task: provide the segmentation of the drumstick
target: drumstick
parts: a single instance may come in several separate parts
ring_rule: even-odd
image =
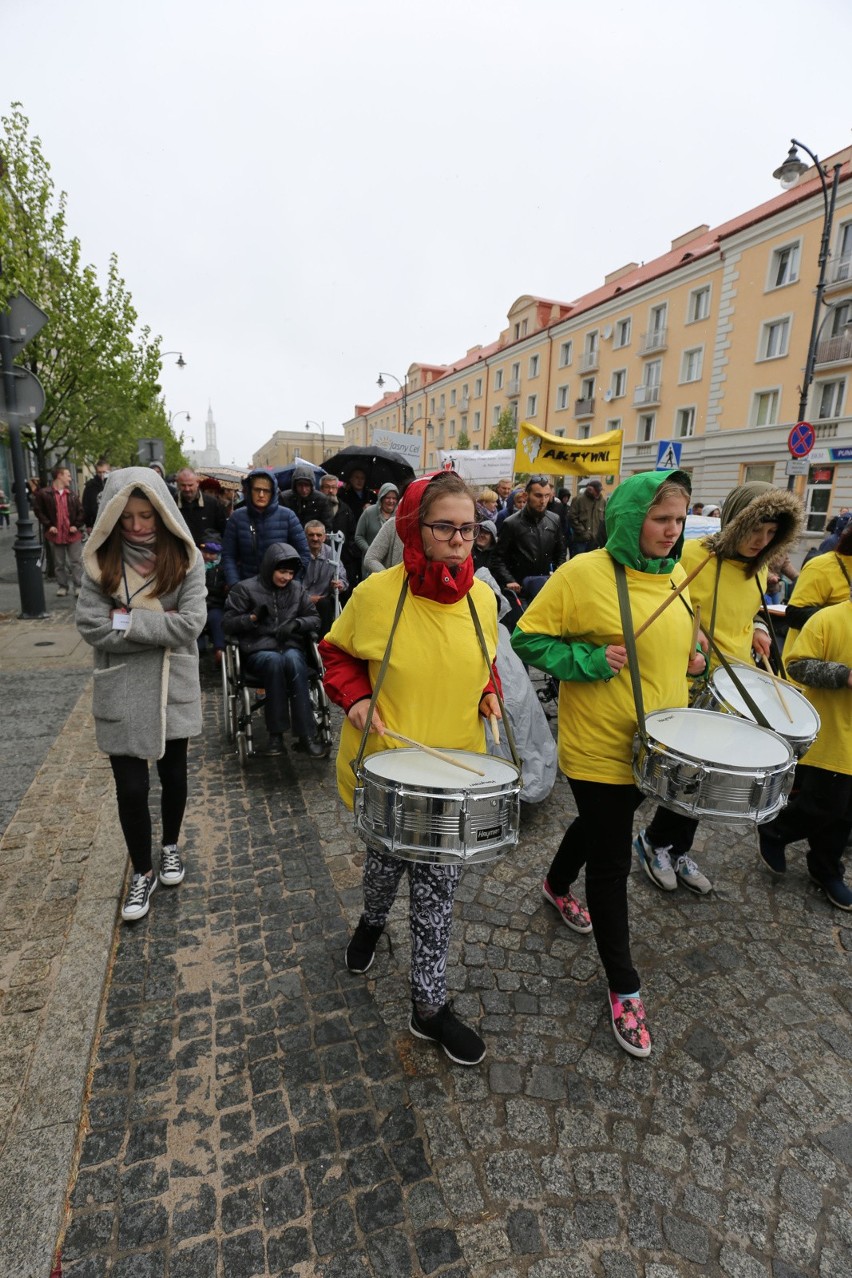
[[[429,754],[439,759],[455,766],[473,773],[481,777],[485,776],[484,772],[458,760],[449,754],[426,745],[401,734],[390,730],[386,728],[383,734]]]
[[[684,590],[714,556],[715,552],[711,550],[706,557],[666,598],[662,604],[657,608],[635,632],[635,639],[639,637]]]
[[[690,649],[689,650],[689,662],[695,653],[700,625],[700,605],[696,603],[694,611],[694,618]]]
[[[500,746],[500,741],[499,723],[495,714],[492,713],[489,717],[490,724],[495,745]]]
[[[780,682],[773,672],[766,656],[761,653],[759,657],[761,663],[772,679],[774,688],[779,701],[789,721],[793,724],[793,718],[783,694],[780,686]]]

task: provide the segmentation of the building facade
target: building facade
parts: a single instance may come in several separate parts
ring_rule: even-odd
[[[339,451],[346,441],[339,429],[321,432],[303,429],[276,431],[252,456],[252,466],[274,469],[284,468],[299,460],[321,467],[324,459]]]
[[[395,391],[374,405],[358,407],[344,427],[347,443],[367,442],[376,426],[423,436],[422,468],[437,466],[439,448],[486,447],[504,409],[556,436],[583,439],[615,429],[623,431],[621,477],[655,467],[661,444],[676,443],[683,468],[691,472],[696,499],[719,502],[734,485],[755,478],[786,486],[789,432],[795,424],[811,332],[824,211],[821,182],[812,168],[797,186],[718,227],[699,226],[673,240],[668,253],[646,264],[630,263],[608,274],[602,287],[569,304],[522,296],[510,308],[507,327],[494,344],[470,349],[462,359],[449,366],[410,365],[404,392]],[[816,441],[806,472],[793,480],[805,503],[812,538],[820,537],[828,516],[852,501],[852,150],[848,147],[825,163],[841,167],[807,420],[815,427]]]

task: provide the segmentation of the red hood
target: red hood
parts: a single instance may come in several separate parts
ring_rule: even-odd
[[[454,603],[463,598],[470,590],[474,575],[473,561],[470,555],[453,575],[445,565],[428,560],[424,553],[419,520],[420,508],[426,487],[436,476],[430,475],[411,481],[396,509],[396,531],[403,543],[403,562],[408,575],[409,588],[413,594],[426,597],[441,603]]]

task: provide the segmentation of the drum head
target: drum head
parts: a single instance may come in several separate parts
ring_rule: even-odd
[[[646,717],[646,731],[650,738],[677,753],[708,763],[751,770],[781,766],[791,758],[790,746],[777,734],[761,727],[749,720],[704,710],[686,709],[672,709],[654,712]]]
[[[780,683],[767,674],[749,666],[737,664],[733,666],[735,673],[774,731],[795,739],[803,737],[813,738],[819,730],[819,717],[805,696],[785,681],[779,688],[789,712],[788,718],[775,689]],[[734,713],[753,722],[753,716],[727,671],[720,667],[714,672],[711,681],[720,701]]]
[[[497,757],[471,752],[451,749],[444,752],[485,774],[480,777],[464,768],[455,766],[419,750],[391,748],[366,757],[362,762],[362,769],[371,775],[404,785],[415,785],[436,790],[447,789],[451,790],[470,789],[480,785],[505,785],[517,780],[518,773],[513,764]]]

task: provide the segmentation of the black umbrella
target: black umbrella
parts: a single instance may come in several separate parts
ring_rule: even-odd
[[[323,461],[324,470],[346,480],[353,469],[360,469],[365,472],[367,486],[377,491],[382,484],[390,482],[400,486],[406,484],[416,477],[413,467],[391,450],[375,446],[351,445],[341,450],[330,458]]]

